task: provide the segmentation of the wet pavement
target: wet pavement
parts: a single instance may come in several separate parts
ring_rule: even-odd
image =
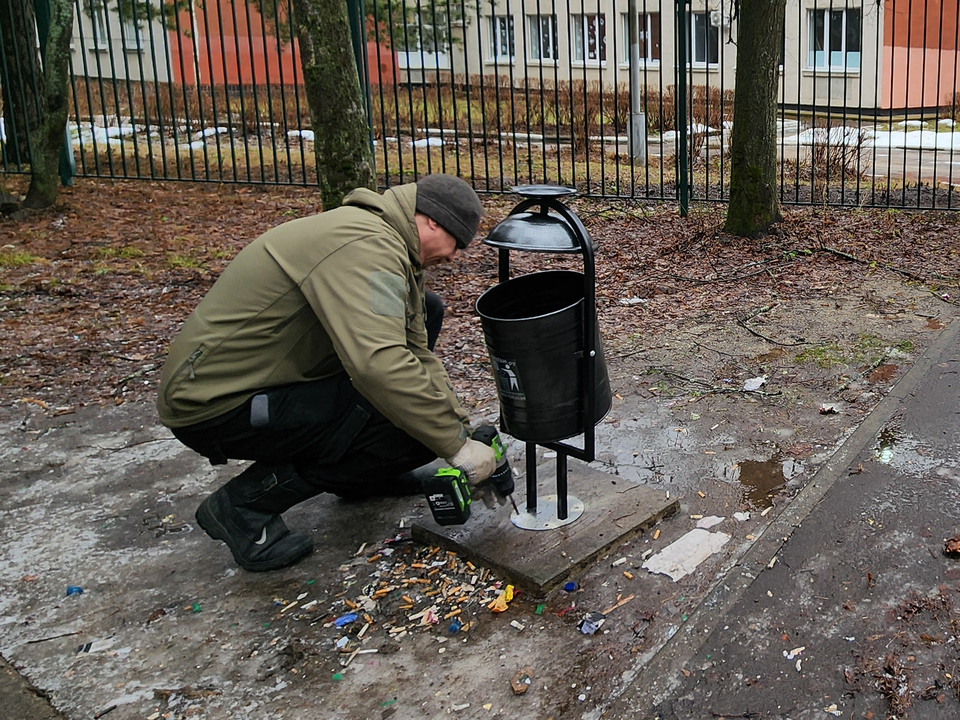
[[[943,540],[960,530],[957,377],[960,366],[959,323],[952,322],[866,418],[804,410],[830,428],[829,438],[799,461],[787,451],[798,423],[760,404],[750,426],[735,423],[722,404],[692,408],[622,391],[609,418],[597,429],[598,469],[607,472],[614,493],[644,484],[680,498],[680,513],[619,546],[577,578],[577,588],[540,598],[516,596],[500,614],[489,608],[507,589],[495,576],[439,550],[404,541],[403,530],[427,511],[419,498],[349,503],[323,495],[287,513],[288,525],[310,531],[318,548],[306,561],[284,571],[260,575],[238,571],[225,548],[196,530],[192,514],[199,500],[236,468],[213,468],[185,449],[157,424],[151,407],[133,404],[52,418],[27,404],[0,414],[0,653],[67,718],[294,718],[679,717],[883,717],[893,702],[910,703],[917,718],[957,717],[960,659],[956,612],[960,564],[942,555]],[[723,548],[676,582],[643,566],[712,516],[724,518],[702,532],[724,533]],[[607,611],[604,625],[592,636],[579,629],[585,612]],[[516,696],[509,682],[530,667],[529,691]]]

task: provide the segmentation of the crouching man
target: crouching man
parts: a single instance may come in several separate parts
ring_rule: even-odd
[[[466,412],[461,408],[442,365],[432,352],[442,322],[443,306],[438,296],[424,289],[423,268],[452,260],[475,236],[483,208],[471,187],[455,176],[437,174],[377,194],[365,188],[350,193],[338,209],[283,224],[262,235],[237,254],[173,339],[162,373],[157,406],[161,420],[181,442],[218,465],[235,458],[255,461],[201,503],[195,518],[208,535],[227,544],[239,566],[251,571],[267,571],[291,565],[312,551],[310,536],[290,532],[280,516],[287,509],[324,491],[350,498],[405,495],[420,492],[413,470],[440,457],[463,471],[473,485],[489,478],[497,465],[492,448],[469,437]]]

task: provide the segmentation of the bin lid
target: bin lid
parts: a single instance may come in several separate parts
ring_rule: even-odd
[[[574,230],[566,220],[557,214],[521,212],[507,217],[493,228],[482,242],[489,245],[510,250],[561,253],[580,253],[582,249]]]
[[[532,185],[521,185],[511,187],[511,191],[526,198],[545,199],[563,197],[573,195],[577,192],[576,188],[541,184],[534,184]]]

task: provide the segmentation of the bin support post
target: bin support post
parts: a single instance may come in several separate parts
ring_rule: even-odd
[[[558,519],[562,521],[567,519],[568,515],[568,500],[567,477],[567,457],[566,453],[558,452],[557,457],[557,485]]]
[[[525,449],[526,461],[526,508],[529,513],[536,514],[537,506],[537,466],[536,443],[528,442]]]

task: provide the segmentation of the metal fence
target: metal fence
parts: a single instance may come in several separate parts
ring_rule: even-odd
[[[374,155],[381,184],[389,186],[435,171],[458,173],[481,191],[500,192],[520,183],[554,183],[575,186],[586,196],[725,201],[729,188],[729,141],[735,95],[737,12],[732,0],[369,0],[363,9],[350,0],[365,34],[358,60],[368,104]],[[70,150],[80,176],[310,185],[317,180],[311,128],[287,0],[76,0],[69,131]],[[955,207],[954,151],[959,146],[957,89],[960,1],[808,2],[788,0],[781,55],[779,132],[781,200],[786,203],[912,207]],[[31,102],[35,103],[36,78],[18,58],[30,47],[25,37],[3,33],[0,45],[4,132],[0,141],[5,172],[22,172],[29,159]]]

